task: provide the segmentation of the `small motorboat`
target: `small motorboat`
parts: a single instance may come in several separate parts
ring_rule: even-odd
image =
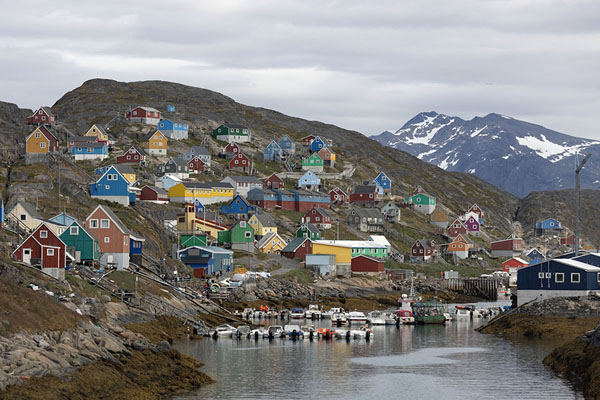
[[[327,311],[322,313],[322,318],[325,319],[331,319],[333,315],[333,314],[340,313],[345,314],[345,310],[343,308],[339,307],[334,307]]]
[[[368,340],[373,338],[373,334],[371,330],[369,329],[359,329],[357,330],[352,330],[350,331],[350,335],[355,339],[366,339]]]
[[[317,305],[310,304],[308,308],[305,313],[306,318],[309,319],[321,319],[322,317],[322,312]]]
[[[210,335],[214,337],[231,337],[236,333],[237,329],[234,327],[228,324],[224,324],[219,326],[218,326],[213,330],[209,332]]]
[[[319,338],[324,339],[330,339],[334,337],[335,337],[336,332],[331,329],[327,328],[321,328],[317,330],[317,334]]]
[[[273,325],[268,328],[268,338],[276,338],[285,337],[285,332],[282,326],[278,325]]]
[[[443,314],[445,318],[445,319],[447,322],[452,321],[452,315],[448,312],[444,312]]]
[[[250,339],[255,339],[264,338],[268,337],[268,331],[263,328],[265,327],[260,327],[256,329],[253,329],[250,333]]]
[[[397,321],[396,320],[395,314],[392,312],[385,312],[384,315],[385,325],[396,325]]]
[[[246,325],[240,325],[242,326],[238,326],[235,333],[235,337],[239,338],[243,338],[246,337],[250,338],[251,334],[251,330],[252,331],[250,327]]]
[[[399,323],[404,324],[415,324],[415,320],[412,311],[404,310],[397,310],[396,313],[396,318]]]
[[[332,326],[333,325],[339,326],[347,324],[348,320],[345,312],[336,312],[331,315]]]
[[[304,318],[305,313],[303,309],[301,308],[294,308],[291,310],[290,317],[292,319],[300,319]]]
[[[348,315],[347,319],[349,323],[361,323],[363,324],[367,322],[367,318],[363,312],[357,311],[351,311]]]
[[[367,322],[368,322],[372,325],[385,325],[386,323],[384,315],[381,311],[372,311],[367,314]]]
[[[302,338],[304,334],[299,325],[291,324],[289,324],[284,326],[284,332],[287,337],[293,339],[297,339]]]

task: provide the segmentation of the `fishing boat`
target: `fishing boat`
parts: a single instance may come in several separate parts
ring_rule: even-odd
[[[293,308],[290,313],[290,318],[293,319],[300,319],[304,318],[305,313],[303,309],[301,308]]]
[[[346,313],[342,311],[343,312],[336,312],[331,315],[331,317],[332,325],[336,325],[339,326],[347,324],[348,321]]]
[[[284,334],[288,337],[293,339],[297,339],[303,337],[304,334],[299,325],[291,324],[289,324],[284,326]]]
[[[367,314],[367,322],[368,322],[372,325],[385,325],[386,323],[384,314],[380,311],[372,311]]]
[[[276,338],[285,337],[285,333],[283,327],[279,325],[273,325],[268,328],[268,337],[271,338]]]
[[[321,319],[322,317],[322,312],[319,308],[318,305],[311,304],[308,308],[305,313],[306,318],[309,319]]]
[[[231,337],[236,333],[237,329],[234,327],[228,324],[224,324],[219,326],[218,326],[213,330],[209,332],[210,335],[214,337],[214,336],[221,337]]]
[[[363,312],[357,311],[351,311],[348,315],[347,319],[349,323],[366,323],[367,319],[367,318]]]
[[[415,320],[416,323],[423,324],[444,324],[446,320],[443,314],[445,311],[444,304],[438,301],[425,301],[421,302],[413,303],[412,307]]]
[[[415,323],[415,319],[412,310],[405,310],[401,309],[396,311],[396,320],[401,324],[405,324],[409,325]]]

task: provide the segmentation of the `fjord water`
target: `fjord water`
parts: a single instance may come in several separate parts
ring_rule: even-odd
[[[296,341],[278,339],[270,340],[227,339],[192,341],[184,341],[176,346],[179,351],[196,358],[206,365],[201,369],[218,381],[195,393],[182,397],[182,399],[386,399],[578,399],[584,397],[542,365],[542,360],[556,345],[537,339],[510,340],[476,332],[477,322],[450,322],[445,326],[390,326],[374,327],[374,339],[369,342],[358,340],[311,341],[307,339]]]

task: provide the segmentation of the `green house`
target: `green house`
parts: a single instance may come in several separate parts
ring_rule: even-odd
[[[179,241],[180,249],[183,249],[194,246],[207,246],[207,238],[205,234],[196,234],[192,235],[188,234],[186,235],[181,235]]]
[[[86,230],[85,226],[77,221],[73,221],[65,231],[60,235],[60,239],[67,245],[67,248],[75,248],[75,254],[72,254],[78,262],[89,261],[95,261],[99,259],[99,246],[98,241],[90,232]]]
[[[313,153],[311,156],[302,160],[302,169],[305,170],[310,170],[314,172],[322,172],[323,170],[324,162],[322,158],[317,154],[319,153]]]
[[[305,223],[300,226],[296,232],[296,237],[301,238],[309,238],[311,241],[318,240],[321,238],[320,232],[318,228],[314,225],[310,223]]]
[[[230,244],[232,249],[250,252],[254,252],[254,229],[245,221],[239,221],[228,230],[224,231],[218,233],[218,244]]]
[[[414,205],[415,210],[427,214],[431,214],[435,210],[436,204],[436,198],[425,193],[416,193],[412,195],[404,198],[405,202]]]
[[[237,142],[237,143],[250,141],[250,133],[247,127],[242,125],[232,124],[223,124],[218,127],[212,131],[212,135],[215,139],[228,142]]]

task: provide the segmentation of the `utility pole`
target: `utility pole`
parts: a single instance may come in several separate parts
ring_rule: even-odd
[[[578,157],[576,154],[576,167],[575,171],[576,175],[576,189],[577,193],[576,212],[575,242],[575,256],[577,257],[579,254],[579,240],[580,234],[579,230],[580,210],[580,177],[579,175],[582,169],[585,164],[589,159],[591,157],[591,153],[586,155],[582,161],[578,164]]]

